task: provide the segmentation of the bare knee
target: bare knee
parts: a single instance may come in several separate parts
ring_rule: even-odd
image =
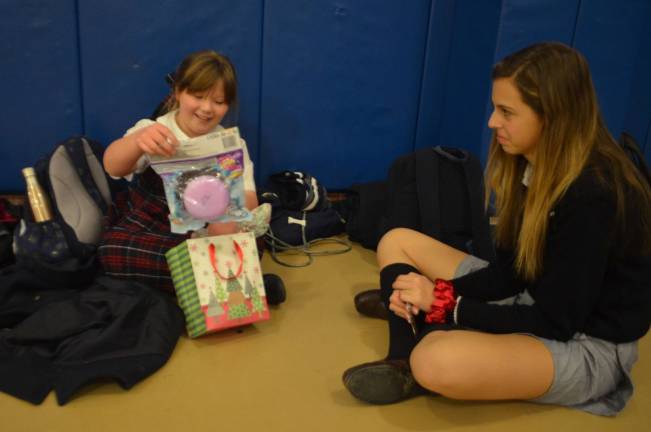
[[[377,260],[380,266],[384,266],[387,261],[395,260],[396,253],[397,255],[403,254],[403,246],[405,239],[412,230],[405,228],[394,228],[385,233],[380,240],[376,251],[377,253]]]
[[[377,248],[378,252],[382,249],[388,248],[393,249],[401,243],[411,230],[406,228],[395,228],[388,231],[382,236],[380,240]]]
[[[436,331],[427,335],[413,350],[410,357],[410,366],[415,379],[420,385],[429,390],[448,397],[453,398],[460,393],[460,389],[464,388],[468,385],[467,378],[461,369],[457,356],[459,355],[449,342],[450,334],[446,331]]]

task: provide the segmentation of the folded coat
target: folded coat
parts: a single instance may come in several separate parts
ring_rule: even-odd
[[[124,389],[128,389],[163,366],[169,358],[184,328],[184,317],[173,297],[139,283],[100,276],[87,283],[72,282],[66,286],[59,283],[52,286],[44,278],[16,267],[5,268],[0,275],[0,390],[18,398],[37,404],[41,403],[53,388],[60,405],[66,404],[81,387],[96,380],[110,378],[116,380]]]

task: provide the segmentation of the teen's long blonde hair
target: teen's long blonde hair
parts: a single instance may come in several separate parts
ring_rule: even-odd
[[[617,228],[625,237],[627,228],[624,223],[627,201],[637,196],[640,214],[636,219],[637,227],[646,238],[631,247],[639,249],[642,244],[647,251],[651,230],[649,218],[651,203],[649,187],[636,172],[635,168],[607,130],[602,119],[587,62],[581,54],[568,46],[558,43],[540,43],[521,50],[505,58],[493,67],[492,79],[512,78],[523,101],[537,113],[543,125],[539,142],[535,149],[535,162],[528,188],[523,187],[521,180],[527,163],[523,156],[506,154],[493,136],[487,165],[487,194],[494,193],[498,219],[496,230],[496,245],[515,249],[515,268],[521,277],[530,281],[539,276],[543,268],[543,258],[550,211],[582,171],[590,159],[598,155],[608,169],[595,172],[606,188],[612,190],[617,207]]]

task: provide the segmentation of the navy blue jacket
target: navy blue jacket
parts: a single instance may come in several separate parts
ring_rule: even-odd
[[[638,254],[623,254],[620,249],[624,241],[614,229],[615,209],[613,194],[596,179],[590,170],[585,170],[550,212],[542,274],[532,283],[525,282],[516,276],[513,269],[513,251],[499,250],[497,260],[488,267],[453,281],[457,294],[462,296],[457,313],[458,325],[494,333],[530,333],[541,337],[565,341],[578,332],[616,343],[623,343],[639,339],[648,331],[651,314],[651,257]],[[506,298],[526,289],[536,302],[531,306],[520,305],[508,306],[490,304],[486,301]],[[635,219],[639,217],[634,208],[628,215],[629,236],[640,235],[634,229]]]

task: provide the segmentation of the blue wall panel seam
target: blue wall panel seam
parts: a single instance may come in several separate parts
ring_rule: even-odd
[[[253,165],[258,168],[254,170],[258,175],[259,181],[262,182],[260,178],[259,169],[261,168],[262,152],[263,145],[262,138],[262,115],[263,79],[264,57],[265,21],[266,11],[266,0],[262,0],[260,39],[260,52],[258,92],[258,122],[257,126],[258,146],[256,153],[256,157]]]
[[[430,45],[432,33],[431,23],[432,25],[432,15],[433,5],[438,0],[430,0],[430,5],[427,24],[427,33],[424,46],[421,68],[420,86],[420,90],[418,94],[416,103],[417,109],[417,113],[415,117],[414,132],[412,138],[412,151],[416,149],[418,138],[418,131],[421,118],[422,108],[421,103],[424,89],[425,73],[428,55],[428,49]]]
[[[493,64],[497,59],[497,55],[499,51],[502,29],[502,25],[504,14],[505,8],[505,4],[506,0],[502,0],[500,8],[500,15],[498,19],[498,27],[496,35],[495,43],[495,47],[492,62],[493,60]]]
[[[575,21],[571,40],[571,46],[574,47],[575,45],[575,39],[579,22],[580,12],[581,10],[582,0],[577,1],[577,8],[575,17]]]
[[[77,53],[77,59],[79,91],[79,102],[81,121],[81,133],[85,135],[86,133],[85,115],[84,98],[83,72],[82,68],[81,49],[80,18],[79,7],[79,0],[75,0],[75,19],[76,27]]]
[[[452,49],[455,36],[454,27],[455,29],[455,22],[457,11],[458,0],[453,0],[451,16],[452,18],[452,24],[449,28],[450,34],[447,43],[445,58],[445,63],[446,67],[444,76],[442,78],[444,83],[447,83],[450,75],[450,67],[452,63]],[[448,93],[447,91],[442,91],[442,96],[440,102],[441,109],[435,126],[438,136],[436,141],[437,145],[442,145],[441,138],[441,132],[446,110],[447,97]]]
[[[502,28],[502,24],[505,12],[505,4],[506,0],[502,0],[500,7],[500,12],[497,25],[497,30],[495,38],[495,46],[492,61],[493,65],[497,61],[497,57],[500,47]],[[485,165],[487,157],[490,149],[490,138],[488,142],[484,142],[484,137],[488,128],[490,137],[491,133],[486,123],[482,128],[482,132],[480,138],[480,145],[479,152],[482,165]],[[492,92],[492,66],[490,72],[491,73],[490,82],[490,86],[488,98],[489,100],[484,102],[485,106],[488,101],[488,110],[488,111],[484,113],[484,119],[488,120],[493,111]]]
[[[452,62],[452,50],[455,33],[454,30],[454,26],[457,10],[457,5],[458,0],[453,1],[452,18],[452,25],[450,28],[451,33],[449,37],[448,42],[446,56],[446,66],[444,78],[444,83],[448,82],[450,66]],[[435,130],[438,131],[437,145],[442,145],[441,140],[441,131],[443,122],[444,114],[446,107],[448,91],[442,91],[441,108],[441,113],[439,116]]]

